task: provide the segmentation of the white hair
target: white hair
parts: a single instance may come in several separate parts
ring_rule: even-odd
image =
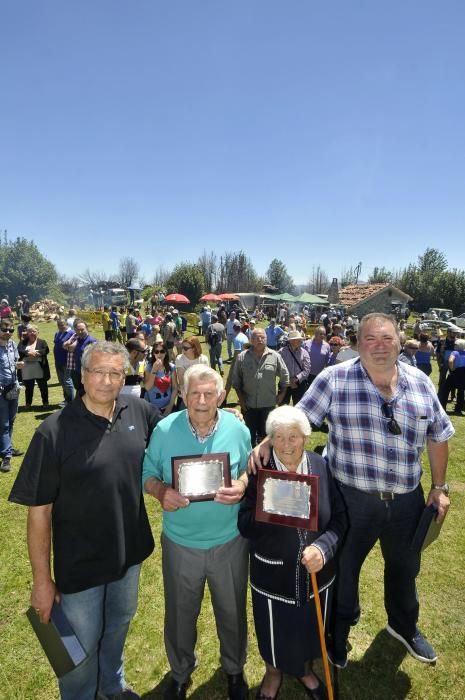
[[[279,428],[288,427],[296,427],[307,438],[311,433],[311,426],[304,413],[299,409],[295,407],[287,405],[282,405],[269,413],[266,423],[266,435],[272,438],[275,433]]]
[[[215,382],[217,394],[220,395],[223,390],[223,381],[221,376],[212,368],[198,363],[189,367],[186,371],[183,378],[184,392],[187,396],[189,388],[189,384],[192,380],[199,381],[211,381]]]
[[[456,339],[455,344],[455,348],[460,351],[461,351],[465,350],[465,339],[461,338],[462,339]]]

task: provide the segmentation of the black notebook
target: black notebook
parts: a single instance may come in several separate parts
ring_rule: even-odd
[[[34,608],[30,607],[26,614],[49,661],[57,677],[61,677],[72,670],[84,660],[87,655],[59,604],[54,603],[51,614],[50,622],[46,624],[41,623],[39,617]]]
[[[421,516],[412,540],[411,547],[414,550],[418,552],[424,551],[439,535],[443,522],[438,523],[436,519],[437,513],[437,507],[433,504],[425,507]]]

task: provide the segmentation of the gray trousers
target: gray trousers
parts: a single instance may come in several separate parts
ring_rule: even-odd
[[[189,548],[176,544],[162,533],[162,565],[165,599],[165,626],[164,633],[166,653],[170,664],[173,679],[179,683],[187,682],[196,665],[195,648],[197,637],[197,621],[200,611],[206,581],[209,587],[220,645],[221,668],[228,674],[240,674],[246,661],[247,641],[246,599],[248,574],[248,556],[247,541],[240,535],[226,544],[206,549]]]

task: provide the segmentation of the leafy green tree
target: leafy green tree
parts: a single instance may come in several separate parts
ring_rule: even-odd
[[[389,271],[384,267],[374,267],[372,273],[368,279],[368,283],[372,284],[381,283],[392,283],[393,277],[393,273]]]
[[[445,271],[437,275],[435,282],[435,297],[436,303],[433,305],[442,308],[451,308],[456,315],[465,312],[465,271],[455,269]]]
[[[205,282],[202,270],[196,264],[186,263],[181,263],[176,266],[166,282],[167,294],[177,292],[186,296],[190,301],[192,306],[198,303],[199,298],[203,295],[205,288]]]
[[[57,286],[57,272],[53,264],[40,252],[35,243],[19,236],[15,241],[3,240],[0,244],[0,275],[2,291],[8,294],[11,302],[20,294],[27,294],[30,299],[34,301],[49,295]]]
[[[275,258],[271,262],[269,267],[266,273],[266,277],[268,281],[272,286],[277,288],[279,292],[283,292],[292,293],[294,286],[293,278],[288,273],[286,265],[280,260]]]
[[[441,283],[442,275],[447,272],[447,261],[443,253],[436,249],[427,248],[424,254],[419,256],[417,264],[411,264],[404,270],[399,275],[396,286],[412,296],[416,310],[420,311],[424,311],[430,307],[440,306],[439,301],[442,294]]]

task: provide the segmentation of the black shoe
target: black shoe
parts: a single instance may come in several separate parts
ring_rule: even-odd
[[[306,686],[301,679],[298,679],[299,682],[305,690],[307,696],[315,700],[327,700],[327,695],[326,688],[319,677],[318,677],[313,670],[312,672],[315,676],[319,682],[318,686],[312,689]]]
[[[11,455],[14,457],[18,457],[23,455],[24,453],[25,452],[15,448],[12,448],[12,450]]]
[[[425,638],[417,628],[412,638],[408,638],[408,639],[397,632],[387,623],[386,628],[387,632],[399,641],[404,645],[411,656],[417,660],[424,663],[435,663],[438,657],[430,643]]]
[[[245,680],[243,673],[237,674],[227,674],[228,682],[228,696],[229,700],[248,700],[248,686]]]
[[[257,691],[256,696],[256,700],[277,700],[282,685],[283,679],[283,675],[281,672],[280,682],[278,687],[274,696],[267,695],[262,692],[263,682],[264,684],[265,677],[263,678],[259,688]]]
[[[2,462],[0,466],[0,471],[6,473],[11,471],[11,462],[9,457],[5,457]]]
[[[163,696],[164,700],[185,700],[187,688],[190,682],[180,683],[171,678],[170,684],[165,692]]]

